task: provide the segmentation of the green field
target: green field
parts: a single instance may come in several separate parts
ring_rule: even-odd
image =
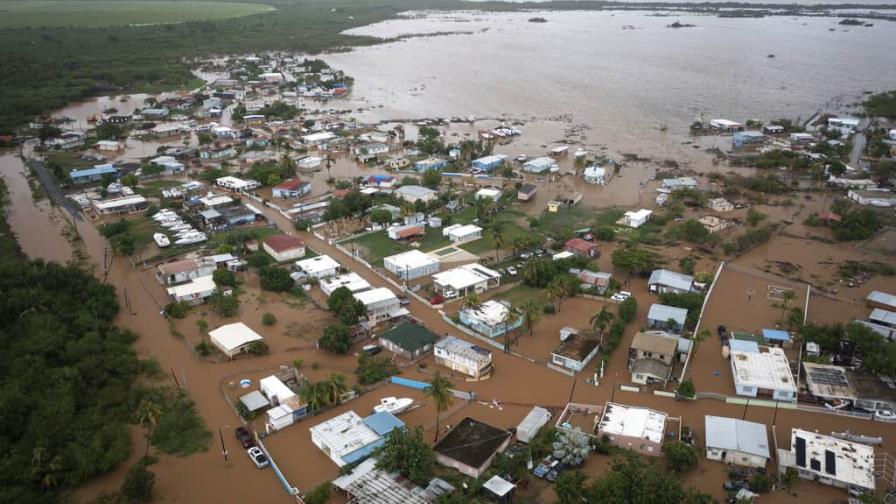
[[[202,1],[135,0],[123,1],[101,0],[5,0],[0,3],[0,29],[36,28],[41,27],[87,27],[92,28],[105,26],[162,24],[192,21],[225,19],[244,16],[274,10],[271,6],[254,3]]]

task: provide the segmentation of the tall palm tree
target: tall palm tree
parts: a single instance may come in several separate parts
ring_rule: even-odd
[[[567,296],[567,288],[566,286],[560,277],[556,277],[551,280],[547,286],[547,291],[548,297],[556,306],[557,313],[561,308],[563,299]]]
[[[500,221],[496,221],[492,226],[492,237],[495,248],[496,257],[496,262],[499,261],[500,250],[505,244],[506,239],[505,234],[504,223]]]
[[[156,426],[161,415],[161,408],[157,403],[150,399],[142,399],[139,404],[135,413],[137,420],[147,428],[146,441],[146,456],[148,456],[152,431],[152,429]]]
[[[463,308],[474,308],[480,306],[481,302],[479,295],[474,291],[466,294],[463,299]]]
[[[327,400],[329,404],[335,405],[339,403],[341,398],[349,389],[347,384],[345,375],[338,373],[333,373],[324,381],[327,393]]]
[[[534,301],[530,299],[523,304],[521,308],[521,313],[523,320],[523,324],[529,332],[530,336],[534,336],[534,326],[540,321],[542,310]]]
[[[523,268],[522,275],[523,279],[527,284],[535,286],[543,286],[542,280],[546,277],[548,268],[550,265],[547,260],[540,258],[536,258],[528,260]]]
[[[424,395],[430,397],[434,400],[437,414],[436,419],[436,427],[435,442],[438,443],[440,428],[440,414],[449,408],[453,401],[453,395],[451,391],[451,382],[438,371],[436,371],[435,375],[429,383],[429,387],[424,390]]]
[[[505,352],[509,352],[511,344],[513,342],[511,326],[515,325],[521,316],[518,308],[511,303],[508,307],[508,309],[502,320],[502,325],[504,326],[505,332],[504,336],[505,342],[504,348]]]
[[[316,411],[328,404],[328,385],[324,382],[320,382],[314,383],[308,382],[300,389],[300,396],[303,402],[307,403],[309,411]]]
[[[331,170],[332,158],[330,153],[328,151],[325,157],[325,165],[328,175],[328,183],[331,179],[332,181]]]
[[[602,341],[603,332],[612,321],[614,317],[614,314],[608,310],[606,306],[603,306],[600,311],[596,312],[590,319],[590,323],[593,328],[598,331],[600,340]]]
[[[281,162],[280,163],[284,176],[288,178],[296,176],[296,165],[295,161],[288,153],[284,153],[281,158]]]

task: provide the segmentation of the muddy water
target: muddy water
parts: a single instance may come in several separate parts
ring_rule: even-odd
[[[863,91],[886,89],[896,78],[896,55],[887,50],[896,36],[896,25],[878,23],[872,28],[842,30],[833,18],[722,19],[702,16],[655,17],[629,12],[543,12],[548,23],[527,23],[535,13],[491,13],[471,12],[415,16],[354,29],[349,33],[387,37],[404,34],[460,31],[473,33],[411,39],[328,56],[328,62],[356,78],[349,104],[368,108],[361,119],[449,116],[548,118],[569,114],[571,123],[586,125],[588,141],[608,144],[612,150],[675,158],[680,161],[707,163],[709,158],[684,145],[688,125],[698,116],[732,118],[808,117],[820,108],[833,108],[853,102]],[[665,27],[675,19],[698,27],[674,30]]]

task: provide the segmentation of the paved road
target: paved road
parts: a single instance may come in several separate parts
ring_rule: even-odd
[[[67,199],[60,189],[45,163],[33,156],[33,141],[25,145],[21,152],[21,154],[26,164],[38,178],[45,191],[46,191],[54,205],[67,210],[72,217],[78,220],[83,220],[83,216],[74,205],[71,201]]]

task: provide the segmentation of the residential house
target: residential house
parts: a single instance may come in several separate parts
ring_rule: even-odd
[[[698,182],[693,177],[680,177],[678,178],[670,178],[662,180],[662,187],[668,190],[673,191],[685,189],[697,190],[699,186]]]
[[[553,349],[550,354],[550,363],[572,372],[577,372],[583,370],[599,351],[599,341],[595,338],[576,333],[569,333],[565,339],[562,339],[558,346]]]
[[[622,219],[622,223],[626,226],[632,228],[638,228],[647,222],[652,214],[652,210],[645,209],[641,209],[636,211],[626,211]]]
[[[483,229],[478,226],[470,224],[465,225],[459,224],[452,225],[442,229],[442,235],[448,237],[453,243],[460,244],[475,240],[481,238]]]
[[[532,199],[536,195],[537,191],[537,185],[526,183],[528,184],[523,184],[517,192],[517,199],[520,201],[528,201]]]
[[[745,147],[764,143],[765,139],[765,135],[760,131],[743,131],[737,132],[733,135],[733,143],[734,147]]]
[[[272,188],[272,196],[278,198],[297,198],[309,193],[311,190],[311,186],[310,182],[297,179],[287,179],[287,180],[277,185]]]
[[[857,118],[849,117],[832,117],[827,120],[829,130],[830,129],[835,130],[839,130],[842,136],[848,136],[858,127],[861,121]]]
[[[444,436],[434,447],[437,462],[448,467],[451,467],[472,478],[477,478],[484,474],[496,456],[501,453],[509,446],[512,436],[510,431],[492,426],[469,417],[465,417],[460,423]]]
[[[260,187],[260,183],[254,180],[248,179],[241,179],[237,177],[229,176],[216,178],[216,185],[228,190],[240,193],[250,191]]]
[[[731,133],[739,131],[742,131],[744,127],[743,124],[733,121],[725,119],[712,119],[709,123],[710,127],[714,130],[721,133]]]
[[[418,486],[397,472],[390,473],[376,468],[377,459],[371,457],[352,468],[351,472],[341,475],[332,481],[333,486],[345,492],[349,504],[436,504],[440,496],[452,493],[456,488],[440,478],[432,478],[425,488]]]
[[[403,429],[405,424],[388,412],[376,413],[362,419],[358,414],[351,410],[325,421],[310,428],[312,442],[319,448],[335,463],[340,467],[360,462],[367,458],[378,448],[384,444],[386,436],[394,429]]]
[[[327,255],[323,255],[297,261],[293,267],[296,271],[299,278],[306,276],[312,278],[319,280],[336,275],[341,265]]]
[[[594,165],[584,168],[583,177],[586,183],[604,186],[608,180],[606,168]]]
[[[507,156],[502,154],[496,154],[479,158],[472,161],[471,165],[473,173],[489,173],[500,167],[505,163]]]
[[[734,210],[734,205],[724,198],[714,198],[707,201],[707,207],[716,212],[728,212]]]
[[[309,203],[297,204],[283,212],[294,222],[298,222],[303,221],[313,223],[318,223],[322,221],[329,205],[329,201],[317,201],[319,202]]]
[[[400,279],[405,280],[411,280],[431,275],[438,272],[440,267],[439,261],[425,253],[415,249],[405,252],[384,258],[383,263],[384,268],[395,275]]]
[[[736,340],[730,340],[730,353],[731,369],[737,394],[743,396],[756,397],[760,394],[769,395],[775,400],[790,401],[796,400],[797,390],[794,377],[790,369],[790,364],[782,348],[773,347],[762,352],[757,343],[752,341]]]
[[[410,240],[425,235],[425,229],[423,226],[412,224],[405,224],[403,225],[398,225],[392,226],[387,229],[387,235],[390,239],[398,241],[403,240]]]
[[[200,158],[204,160],[220,160],[230,158],[236,155],[236,150],[231,146],[213,146],[200,150]]]
[[[647,326],[652,329],[667,330],[674,333],[679,333],[683,330],[688,312],[686,309],[655,303],[650,307],[647,317]]]
[[[235,323],[224,325],[209,332],[210,342],[231,359],[235,356],[246,351],[252,343],[263,340],[262,336],[254,331],[242,322]]]
[[[435,334],[422,325],[413,323],[403,323],[397,325],[380,335],[379,340],[379,344],[384,348],[407,359],[413,360],[421,357],[431,352],[435,343],[439,340],[439,336]]]
[[[460,322],[481,334],[490,338],[496,338],[522,325],[522,317],[517,315],[510,322],[506,321],[511,307],[509,302],[496,300],[492,299],[476,306],[465,307],[459,311]]]
[[[868,205],[878,207],[891,207],[896,206],[896,194],[888,190],[850,190],[847,195],[849,199],[860,205]]]
[[[791,434],[791,445],[789,450],[777,448],[779,472],[783,474],[789,468],[795,469],[801,478],[810,480],[840,488],[856,489],[862,492],[874,493],[876,486],[876,468],[874,448],[868,445],[793,427]]]
[[[121,142],[114,140],[100,140],[94,144],[95,148],[99,151],[106,152],[117,152],[123,149]]]
[[[184,302],[191,305],[197,305],[206,302],[211,296],[217,288],[211,275],[199,277],[187,282],[167,288],[167,293],[174,302]]]
[[[305,256],[306,251],[304,241],[296,237],[284,234],[279,234],[265,238],[262,246],[265,251],[278,262],[292,261]]]
[[[763,125],[762,132],[769,135],[779,135],[784,133],[785,129],[783,126],[770,124],[772,125]]]
[[[764,424],[739,419],[705,415],[705,434],[706,458],[730,464],[758,468],[765,468],[770,456],[767,430]]]
[[[74,185],[101,181],[105,175],[106,176],[114,178],[118,178],[118,171],[112,164],[105,164],[101,165],[97,165],[92,168],[84,169],[74,169],[69,172],[69,178]]]
[[[355,299],[361,302],[365,307],[367,319],[371,327],[383,321],[392,319],[407,314],[407,310],[400,307],[400,302],[397,296],[388,288],[384,287],[358,292],[353,294]]]
[[[612,274],[607,272],[597,272],[585,269],[570,268],[569,273],[576,277],[580,282],[580,288],[584,291],[593,290],[599,295],[604,295],[608,288]]]
[[[447,166],[448,162],[447,160],[434,157],[430,157],[425,159],[418,161],[414,163],[414,167],[415,171],[420,172],[424,172],[430,170],[439,170]]]
[[[438,196],[438,191],[424,187],[415,185],[410,185],[408,186],[403,186],[395,190],[395,195],[400,199],[412,203],[419,201],[426,203],[436,200]]]
[[[686,293],[694,291],[694,277],[673,271],[662,269],[652,271],[648,281],[648,285],[649,291],[657,294],[670,293]]]
[[[168,108],[146,108],[141,111],[140,115],[147,119],[154,120],[162,119],[168,116],[170,112]]]
[[[611,402],[608,402],[601,415],[597,428],[598,436],[608,435],[611,443],[623,449],[631,449],[644,455],[655,456],[660,456],[662,447],[665,437],[667,414],[647,408],[627,406]]]
[[[879,308],[890,311],[896,311],[896,295],[891,294],[880,291],[871,291],[866,298],[866,305],[871,308]]]
[[[322,166],[323,160],[321,157],[313,156],[307,156],[297,160],[296,164],[298,169],[304,171],[312,171]]]
[[[372,212],[376,210],[385,210],[389,212],[393,221],[397,220],[401,215],[401,209],[396,206],[384,203],[370,208],[367,212]]]
[[[696,220],[710,233],[718,233],[735,225],[730,221],[724,220],[712,215],[707,215]]]
[[[378,174],[380,175],[371,175],[362,180],[363,184],[369,187],[374,187],[380,189],[392,189],[398,181],[394,176]]]
[[[639,332],[635,334],[629,352],[629,369],[634,383],[643,384],[657,383],[665,385],[671,377],[673,365],[678,348],[678,338],[660,331],[652,331],[648,332]]]
[[[812,143],[817,139],[812,135],[808,133],[798,132],[796,133],[790,133],[790,140],[791,144],[798,144],[802,145]]]
[[[804,371],[806,387],[813,397],[832,403],[838,402],[843,405],[852,404],[858,399],[856,388],[851,382],[846,367],[824,364],[819,364],[803,360],[802,365]]]
[[[435,344],[434,349],[435,363],[441,365],[477,380],[483,379],[491,374],[492,368],[492,352],[475,344],[469,343],[454,336],[447,336]]]
[[[394,157],[389,160],[387,164],[390,169],[395,170],[400,170],[406,168],[410,165],[410,160],[403,156],[397,156],[399,157]]]
[[[322,292],[328,297],[337,289],[343,287],[347,288],[352,293],[354,293],[370,289],[371,285],[355,272],[350,272],[344,274],[321,279],[319,283]]]
[[[535,158],[524,163],[523,170],[530,173],[542,174],[543,173],[554,170],[559,170],[559,166],[553,158],[549,157],[538,157],[540,158]]]
[[[784,330],[768,329],[762,329],[762,339],[765,345],[788,347],[792,346],[792,341],[790,333]]]
[[[102,200],[95,200],[92,202],[94,210],[101,215],[113,215],[138,212],[143,211],[148,207],[149,203],[142,195],[132,195]]]
[[[503,194],[502,190],[498,188],[494,187],[484,187],[475,192],[475,200],[491,200],[496,202],[500,199]]]
[[[185,259],[158,265],[157,268],[156,277],[160,284],[167,286],[177,285],[197,278],[211,275],[217,267],[214,261],[207,258],[199,259]]]
[[[84,134],[79,132],[69,131],[60,134],[58,137],[47,139],[44,143],[44,147],[51,149],[68,149],[79,146],[84,144]]]
[[[477,263],[463,265],[443,272],[433,274],[433,289],[448,299],[464,296],[469,293],[474,292],[478,294],[500,286],[501,273],[483,266]]]
[[[597,244],[580,238],[572,238],[565,242],[564,246],[564,250],[580,257],[592,259],[600,256],[599,248]]]
[[[388,144],[372,142],[360,145],[354,148],[354,155],[358,161],[364,163],[378,159],[383,156],[389,153],[389,148]]]

